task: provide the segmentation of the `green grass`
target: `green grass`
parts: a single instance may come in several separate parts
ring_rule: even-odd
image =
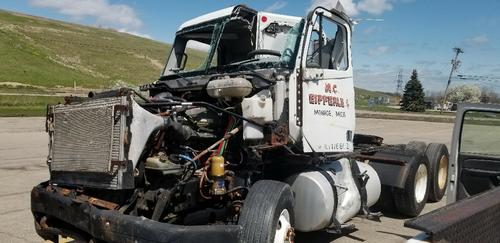
[[[18,14],[4,11],[0,11],[0,78],[0,82],[17,82],[25,84],[47,87],[54,87],[59,86],[72,87],[75,81],[77,86],[91,88],[105,88],[110,87],[119,80],[134,84],[140,84],[150,82],[158,78],[171,45],[111,30],[71,24],[53,20]]]
[[[46,112],[46,106],[0,106],[0,117],[41,117],[45,116]]]
[[[155,80],[159,77],[171,45],[108,29],[90,27],[0,10],[0,93],[23,94],[48,94],[61,90],[60,88],[77,86],[86,89],[104,89],[121,86],[125,84],[129,86],[148,83]],[[45,114],[47,104],[62,102],[63,97],[25,96],[6,96],[0,95],[0,116],[40,116]],[[189,50],[189,68],[199,65],[204,54],[198,51]],[[11,85],[18,82],[23,85]]]
[[[0,10],[0,93],[35,94],[42,94],[52,92],[59,87],[71,87],[75,84],[79,87],[90,89],[104,89],[117,86],[124,83],[132,85],[148,83],[158,78],[171,47],[171,45],[107,29],[96,28],[10,12]],[[49,99],[45,97],[15,97],[11,96],[7,98],[0,96],[0,116],[18,115],[35,114],[44,114],[46,104],[63,98]],[[372,91],[356,88],[356,107],[362,109],[391,112],[399,112],[393,109],[378,107],[368,107],[368,98],[381,96],[392,97],[390,93]],[[193,69],[201,64],[206,54],[200,51],[190,50],[188,54],[187,71]],[[31,85],[27,87],[14,87],[1,84],[3,82],[13,82]]]
[[[46,94],[51,93],[48,91],[40,88],[29,86],[18,86],[4,85],[0,85],[0,93],[22,94]]]
[[[441,113],[438,111],[428,110],[424,112],[413,112],[403,111],[399,109],[397,109],[382,105],[369,106],[357,105],[356,103],[356,108],[357,110],[361,110],[377,112],[400,113],[398,114],[421,114],[434,115],[455,116],[455,113],[451,112],[445,112]]]
[[[64,102],[64,97],[42,96],[34,96],[12,95],[0,95],[0,117],[21,116],[44,116],[46,111],[47,104],[56,104]]]
[[[64,98],[62,97],[46,96],[33,96],[13,95],[0,95],[0,106],[35,106],[42,105],[44,106],[48,104],[55,104],[64,102]]]

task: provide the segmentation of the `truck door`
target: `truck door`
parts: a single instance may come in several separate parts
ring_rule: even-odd
[[[355,125],[355,115],[353,77],[350,47],[351,39],[351,23],[339,13],[328,11],[323,8],[317,8],[310,17],[306,31],[306,38],[303,46],[304,50],[301,61],[302,79],[298,89],[302,91],[297,106],[302,106],[302,131],[304,152],[345,152],[352,151],[353,147],[352,141]]]
[[[451,203],[458,200],[489,190],[500,185],[500,105],[462,104],[458,110],[453,135],[451,155],[449,186],[447,194],[447,203]]]

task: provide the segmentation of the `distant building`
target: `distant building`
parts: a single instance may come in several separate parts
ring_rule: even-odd
[[[368,104],[369,106],[380,105],[386,105],[390,104],[391,101],[389,97],[387,96],[379,96],[377,97],[372,97],[368,99]]]
[[[436,103],[434,106],[434,110],[452,111],[456,111],[457,109],[457,104],[450,102],[446,102],[444,105],[440,103]]]

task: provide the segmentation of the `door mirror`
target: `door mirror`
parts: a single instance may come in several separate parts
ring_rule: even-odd
[[[183,53],[180,67],[175,68],[171,68],[170,71],[178,73],[177,72],[184,70],[187,62],[188,56],[186,53]]]

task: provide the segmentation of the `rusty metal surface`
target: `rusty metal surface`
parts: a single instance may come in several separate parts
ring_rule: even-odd
[[[468,198],[413,219],[407,220],[404,225],[408,227],[420,230],[429,234],[434,242],[500,242],[500,187],[494,189],[476,196]]]
[[[80,191],[67,189],[62,187],[56,187],[50,185],[46,187],[46,191],[49,192],[57,192],[61,195],[67,197],[71,197],[75,202],[84,203],[82,202],[87,202],[95,206],[96,206],[110,210],[118,209],[119,205],[118,204],[97,198],[89,196],[84,194]]]
[[[289,132],[288,130],[288,126],[284,124],[279,124],[277,123],[270,127],[270,144],[273,146],[277,146],[284,145],[288,143],[288,136]]]
[[[362,161],[365,160],[372,160],[377,162],[384,163],[399,165],[406,165],[407,163],[407,161],[389,157],[373,155],[368,155],[356,154],[352,157],[354,158]]]
[[[43,239],[50,239],[51,234],[61,234],[72,237],[75,228],[93,238],[107,242],[203,242],[207,243],[212,242],[238,242],[238,237],[241,230],[241,226],[235,225],[207,225],[185,226],[158,222],[150,219],[122,214],[116,210],[106,210],[100,209],[88,203],[77,203],[69,197],[63,196],[62,193],[57,193],[47,189],[45,184],[40,184],[31,190],[31,207],[35,221],[39,223],[43,220],[44,226],[36,227],[36,231]],[[52,205],[50,208],[45,205]],[[42,220],[44,216],[46,219]]]

